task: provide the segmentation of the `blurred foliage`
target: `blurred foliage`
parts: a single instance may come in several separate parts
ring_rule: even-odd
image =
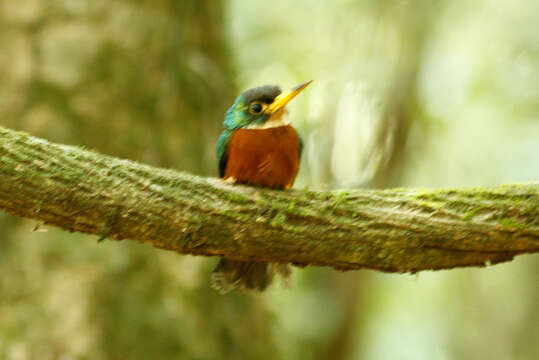
[[[500,2],[496,0],[463,1],[343,0],[324,2],[275,0],[271,2],[211,1],[0,0],[0,125],[24,130],[56,142],[82,145],[112,155],[207,175],[217,175],[214,150],[224,112],[242,88],[269,83],[290,87],[312,78],[316,82],[290,105],[292,119],[307,143],[296,187],[461,186],[539,180],[539,4],[535,1]],[[0,213],[0,358],[13,359],[144,359],[148,358],[225,359],[449,359],[454,358],[539,359],[538,257],[521,257],[512,263],[485,269],[466,269],[407,276],[363,271],[344,273],[318,268],[296,270],[292,291],[276,285],[263,295],[239,294],[220,296],[209,288],[209,274],[215,261],[178,255],[135,244],[106,242],[97,245],[94,238],[45,228]]]

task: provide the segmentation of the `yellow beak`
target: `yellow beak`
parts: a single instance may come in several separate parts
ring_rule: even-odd
[[[291,101],[294,97],[307,87],[313,80],[310,80],[297,86],[290,90],[284,92],[277,96],[271,104],[265,109],[265,113],[272,114],[277,112],[285,107],[287,103]]]

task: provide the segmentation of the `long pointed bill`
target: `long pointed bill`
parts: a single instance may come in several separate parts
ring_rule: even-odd
[[[265,109],[265,113],[272,114],[277,112],[285,107],[287,103],[291,101],[294,97],[307,87],[313,80],[310,80],[306,82],[301,84],[290,90],[284,92],[277,96],[271,104]]]

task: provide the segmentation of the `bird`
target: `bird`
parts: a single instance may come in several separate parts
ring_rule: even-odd
[[[218,167],[220,178],[230,184],[244,184],[284,190],[291,188],[299,171],[303,142],[295,128],[289,123],[286,105],[313,81],[310,80],[284,92],[277,86],[266,85],[249,89],[240,94],[225,115],[222,132],[217,144]],[[249,261],[240,261],[221,258],[212,274],[211,281],[212,287],[221,293],[226,293],[234,289],[263,291],[268,287],[276,273],[287,279],[291,273],[289,266],[284,264]]]

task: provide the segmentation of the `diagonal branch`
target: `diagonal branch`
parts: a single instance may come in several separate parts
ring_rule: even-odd
[[[430,269],[443,269],[466,266],[479,266],[511,260],[515,255],[539,252],[539,184],[519,184],[482,188],[431,190],[406,189],[380,190],[322,191],[299,190],[278,191],[242,186],[229,186],[217,179],[197,177],[172,170],[162,169],[103,155],[75,147],[55,144],[25,134],[0,127],[0,208],[13,215],[39,220],[69,231],[76,231],[119,240],[130,239],[186,254],[213,256],[217,255],[240,260],[253,260],[329,266],[343,270],[367,268],[396,272],[413,272]]]

